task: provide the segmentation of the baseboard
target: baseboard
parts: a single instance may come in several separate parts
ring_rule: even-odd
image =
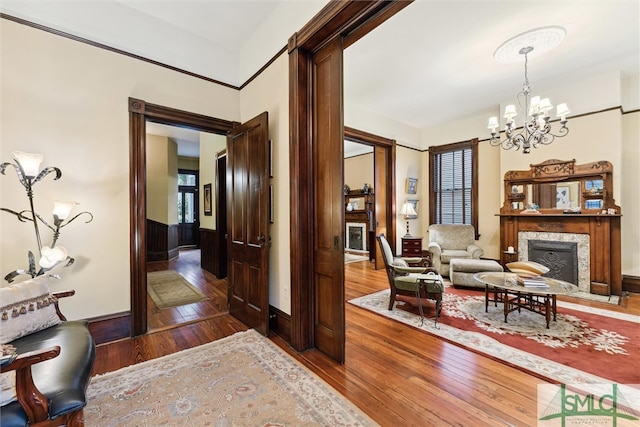
[[[87,319],[89,323],[89,330],[97,345],[130,337],[131,314],[128,310],[127,312],[117,313]]]
[[[270,306],[269,322],[269,326],[270,332],[276,334],[289,343],[291,342],[291,316],[272,306]]]
[[[623,292],[640,293],[640,276],[622,275],[622,288]]]

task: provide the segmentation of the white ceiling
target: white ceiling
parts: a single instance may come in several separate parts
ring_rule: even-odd
[[[524,79],[522,64],[498,64],[493,58],[493,52],[504,41],[522,32],[542,26],[558,25],[566,28],[567,36],[557,49],[538,58],[530,56],[529,76],[534,92],[543,93],[545,89],[613,70],[630,76],[640,72],[640,1],[521,1],[442,1],[418,0],[345,51],[345,102],[419,129],[486,111],[515,96]],[[2,12],[116,48],[235,86],[240,86],[285,45],[289,36],[299,29],[324,5],[325,1],[261,0],[224,1],[214,0],[92,0],[3,0],[0,7]],[[183,135],[176,139],[189,139]]]

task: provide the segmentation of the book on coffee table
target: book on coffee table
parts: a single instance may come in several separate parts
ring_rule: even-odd
[[[549,287],[542,276],[530,276],[524,277],[518,276],[518,283],[524,287],[535,288],[547,288]]]

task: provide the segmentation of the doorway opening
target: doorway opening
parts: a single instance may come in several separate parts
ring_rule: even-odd
[[[130,251],[131,314],[131,336],[146,334],[148,327],[147,258],[147,204],[146,123],[149,122],[186,128],[203,132],[225,135],[233,128],[234,122],[148,103],[143,100],[129,98],[128,103],[130,130],[130,216],[131,220]]]

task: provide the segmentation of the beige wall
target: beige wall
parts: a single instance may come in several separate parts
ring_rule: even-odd
[[[175,142],[167,137],[147,134],[146,160],[147,164],[147,219],[169,225],[177,223],[177,165],[178,161],[177,152],[177,146]]]
[[[200,148],[199,169],[200,173],[199,177],[199,181],[200,227],[212,230],[215,230],[217,225],[215,220],[216,216],[217,207],[215,198],[217,169],[216,154],[222,151],[226,148],[226,136],[200,132]],[[204,216],[204,184],[212,184],[212,215],[208,216]]]
[[[88,210],[94,214],[95,220],[87,225],[78,220],[62,230],[60,242],[76,260],[73,266],[58,270],[63,279],[52,283],[53,290],[76,289],[76,297],[61,302],[63,310],[70,319],[87,318],[130,310],[129,139],[128,97],[133,97],[157,104],[229,120],[240,120],[240,97],[237,91],[130,58],[2,19],[0,28],[2,68],[0,126],[0,161],[12,160],[11,152],[17,150],[41,153],[46,157],[43,165],[61,167],[64,176],[57,182],[48,177],[35,185],[36,209],[47,217],[55,199],[76,200],[81,203],[75,211]],[[35,249],[35,239],[29,225],[18,223],[15,217],[2,213],[0,217],[0,271],[3,275],[17,268],[27,268],[27,251]],[[4,176],[0,176],[0,206],[19,210],[28,208],[25,193],[11,170]],[[287,70],[280,70],[285,81]]]
[[[344,159],[344,183],[349,186],[351,190],[362,189],[365,183],[369,184],[370,187],[373,187],[374,177],[374,158],[373,152]]]
[[[623,116],[623,121],[622,180],[617,186],[620,190],[619,204],[622,210],[622,257],[623,273],[640,277],[640,146],[640,110]]]

